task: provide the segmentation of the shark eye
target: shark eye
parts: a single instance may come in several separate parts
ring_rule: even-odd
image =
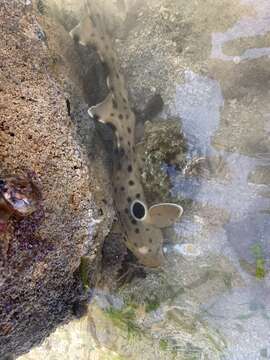
[[[146,217],[146,211],[147,213],[146,207],[144,203],[138,200],[135,200],[131,205],[130,209],[132,217],[136,220],[141,221]]]

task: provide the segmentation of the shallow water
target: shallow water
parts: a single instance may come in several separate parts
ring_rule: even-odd
[[[269,106],[265,106],[265,97],[269,96],[269,89],[265,89],[266,77],[254,92],[252,80],[245,87],[245,96],[237,97],[226,96],[229,87],[235,88],[231,92],[237,92],[237,84],[227,84],[226,94],[222,90],[226,77],[226,68],[222,69],[224,62],[229,62],[237,68],[236,72],[246,71],[242,64],[252,63],[252,70],[260,69],[263,65],[257,60],[264,58],[265,63],[269,64],[270,47],[256,48],[256,39],[269,34],[270,26],[270,4],[266,1],[242,1],[253,5],[257,12],[256,17],[243,17],[224,32],[212,32],[212,48],[209,60],[219,59],[215,74],[225,72],[219,77],[201,76],[189,70],[185,71],[185,83],[176,86],[175,99],[169,107],[167,114],[181,117],[185,134],[188,139],[191,149],[195,148],[202,156],[217,157],[226,165],[226,172],[222,166],[222,177],[215,176],[205,179],[187,178],[180,173],[173,176],[173,194],[193,200],[197,204],[177,228],[180,238],[184,236],[203,249],[201,256],[214,253],[227,257],[237,270],[241,277],[241,286],[236,286],[220,295],[211,296],[211,286],[209,290],[209,299],[203,302],[200,307],[205,319],[222,333],[226,340],[226,350],[221,354],[222,359],[248,360],[270,358],[269,338],[270,328],[269,267],[270,233],[269,210],[269,177],[265,176],[269,168],[269,139],[264,140],[264,148],[262,153],[260,145],[260,133],[269,134],[269,123],[270,119]],[[211,219],[205,219],[205,215],[200,209],[205,206],[225,213],[224,222],[214,226],[214,231],[210,231],[201,244],[202,226],[190,226],[194,221],[194,217],[201,217],[200,223],[208,223],[208,230],[212,228]],[[242,49],[240,55],[236,50],[236,55],[225,55],[224,46],[230,42],[237,40],[239,45],[247,37],[253,40],[254,48]],[[263,262],[263,277],[256,273],[256,248]],[[245,114],[241,111],[245,107]]]
[[[181,54],[176,57],[165,51],[155,53],[156,63],[148,65],[160,70],[160,78],[156,75],[141,74],[141,66],[132,68],[133,63],[139,63],[140,57],[134,59],[132,45],[125,43],[119,45],[123,68],[131,67],[133,72],[129,77],[129,87],[134,88],[145,81],[163,91],[166,106],[162,116],[169,121],[171,117],[181,118],[182,128],[188,143],[188,164],[199,158],[208,160],[202,166],[204,171],[198,175],[187,174],[184,170],[169,169],[172,184],[171,195],[185,205],[182,220],[166,232],[166,264],[162,269],[148,272],[145,279],[136,279],[114,294],[97,290],[87,318],[61,330],[67,334],[70,330],[74,337],[57,337],[58,347],[62,340],[63,353],[67,353],[73,346],[77,359],[121,359],[159,359],[170,359],[249,360],[270,359],[270,256],[270,200],[270,7],[269,0],[164,1],[155,2],[148,0],[147,4],[154,19],[158,8],[165,22],[179,11],[180,31],[188,31],[181,41]],[[123,313],[127,310],[127,304],[132,304],[132,320],[141,328],[132,341],[125,336],[127,330],[125,321],[117,326],[111,313],[106,318],[106,309],[114,309]],[[166,41],[150,41],[141,45],[145,54],[153,46],[168,50]],[[164,63],[159,64],[160,59],[168,61],[169,75],[163,69]],[[49,355],[53,341],[47,340],[45,349]],[[142,22],[142,31],[146,32],[151,20]],[[105,355],[104,348],[114,350],[113,355]],[[138,30],[137,38],[143,37]]]

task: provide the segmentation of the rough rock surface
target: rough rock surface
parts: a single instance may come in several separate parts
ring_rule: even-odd
[[[65,37],[68,44],[68,33],[61,27],[51,27],[48,33],[44,32],[31,2],[3,0],[0,7],[1,40],[0,77],[0,176],[7,174],[28,174],[36,181],[42,192],[43,199],[40,209],[29,218],[11,222],[6,233],[0,235],[1,250],[0,257],[0,359],[18,356],[40,342],[60,323],[68,320],[89,294],[83,292],[79,271],[80,260],[82,256],[88,256],[90,267],[89,277],[90,287],[94,285],[98,275],[102,243],[109,230],[114,215],[111,203],[108,170],[104,167],[105,157],[101,144],[94,135],[94,126],[90,121],[86,112],[87,106],[83,99],[83,94],[75,93],[80,78],[72,78],[72,66],[68,67],[67,60],[73,61],[76,69],[76,50],[71,42],[66,53],[61,53],[61,37]],[[50,36],[53,29],[60,34],[51,41]],[[94,54],[91,60],[95,67]]]

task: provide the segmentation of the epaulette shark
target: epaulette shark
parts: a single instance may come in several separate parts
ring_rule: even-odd
[[[148,207],[145,198],[140,176],[139,167],[135,154],[135,117],[128,100],[128,94],[123,74],[120,72],[116,55],[106,29],[106,22],[103,14],[98,10],[96,2],[85,0],[85,13],[82,20],[70,33],[73,39],[77,41],[83,46],[95,46],[101,61],[105,64],[108,71],[107,85],[109,93],[103,102],[89,108],[88,112],[91,117],[110,125],[114,131],[117,141],[113,174],[113,188],[115,205],[123,228],[124,238],[127,246],[137,258],[140,263],[149,267],[156,267],[161,265],[164,259],[163,248],[163,235],[160,229],[171,225],[182,216],[183,210],[181,206],[173,203],[161,203]]]

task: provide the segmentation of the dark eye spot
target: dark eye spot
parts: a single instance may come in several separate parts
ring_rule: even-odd
[[[148,228],[146,228],[146,231],[149,232],[151,230]]]
[[[119,119],[122,120],[123,119],[123,115],[121,114],[119,114]]]
[[[136,227],[135,232],[136,233],[138,234],[140,232],[138,227],[137,229]]]
[[[145,206],[140,202],[139,201],[135,201],[133,205],[131,210],[132,216],[136,219],[141,219],[145,216],[146,212]]]
[[[136,225],[137,223],[138,222],[134,219],[131,220],[133,221],[131,221],[133,225]]]
[[[132,172],[132,166],[130,164],[128,167],[128,172]]]
[[[140,198],[140,194],[138,192],[136,195],[137,200],[138,199]]]
[[[131,180],[128,182],[130,186],[133,186],[134,184],[134,182],[135,181]]]

